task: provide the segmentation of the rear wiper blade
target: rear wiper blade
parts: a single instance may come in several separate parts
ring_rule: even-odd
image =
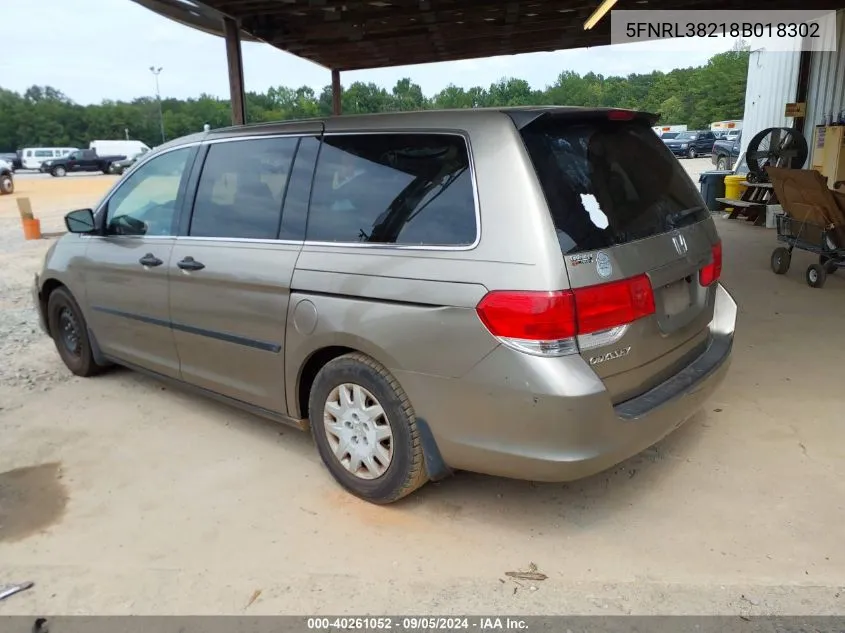
[[[667,215],[667,221],[672,225],[676,225],[682,220],[687,217],[698,213],[705,210],[705,208],[701,206],[697,206],[675,212]]]

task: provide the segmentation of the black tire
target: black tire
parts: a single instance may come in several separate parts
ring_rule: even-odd
[[[717,160],[717,169],[720,170],[726,170],[728,169],[728,165],[727,158],[725,157],[719,157]]]
[[[8,195],[14,193],[14,180],[12,174],[5,174],[0,175],[0,195]]]
[[[111,163],[107,163],[103,165],[102,170],[101,170],[104,175],[108,175],[110,173],[111,169]]]
[[[688,158],[693,159],[697,158],[697,153],[695,149],[690,147],[687,153]]]
[[[824,267],[818,264],[811,264],[806,271],[806,281],[809,286],[815,288],[822,288],[826,280],[827,274],[825,271]]]
[[[838,266],[836,260],[835,260],[829,256],[823,255],[819,255],[819,264],[823,267],[825,271],[828,275],[833,274],[838,270]]]
[[[58,287],[50,293],[47,304],[47,317],[49,328],[58,352],[63,361],[70,371],[76,375],[84,377],[93,376],[101,372],[105,368],[95,362],[85,320],[81,310],[69,290],[64,287]],[[69,332],[69,323],[73,324],[73,337]]]
[[[336,481],[348,491],[365,500],[379,504],[387,504],[399,500],[424,485],[428,479],[425,467],[422,445],[414,411],[407,396],[395,378],[382,366],[371,358],[361,353],[351,353],[332,360],[319,371],[312,386],[309,398],[309,416],[312,432],[320,457]],[[344,384],[359,385],[372,394],[381,406],[391,431],[393,455],[384,473],[374,479],[364,479],[352,473],[335,454],[331,446],[324,421],[324,410],[332,392]]]
[[[782,247],[778,247],[772,252],[771,259],[771,268],[774,273],[780,275],[785,274],[789,269],[791,262],[791,254],[788,248]]]
[[[67,175],[67,169],[62,166],[57,166],[52,168],[50,172],[52,176],[57,177],[63,177]]]

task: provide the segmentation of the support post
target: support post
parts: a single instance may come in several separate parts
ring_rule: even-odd
[[[233,125],[243,125],[246,120],[242,52],[239,27],[237,21],[227,17],[223,19],[224,24],[231,106]]]
[[[341,91],[340,74],[340,70],[332,69],[332,111],[335,116],[341,115],[342,111]]]

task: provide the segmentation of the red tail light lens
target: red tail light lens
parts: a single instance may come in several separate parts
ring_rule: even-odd
[[[487,294],[477,306],[477,313],[484,324],[493,335],[498,337],[528,340],[542,340],[549,341],[570,338],[576,335],[575,311],[573,295],[569,291],[551,292],[525,292],[495,291]]]
[[[578,329],[578,334],[587,334],[629,323],[655,312],[654,296],[650,282],[646,274],[628,279],[595,286],[576,289],[575,295]]]
[[[487,294],[476,307],[479,318],[494,336],[509,340],[550,342],[574,339],[577,335],[588,334],[626,324],[654,313],[655,308],[653,292],[648,276],[642,275],[625,280],[567,291],[544,292],[493,291]],[[532,347],[532,353],[547,350],[550,355],[559,354],[562,350],[577,351],[574,342],[568,347],[558,345],[546,348]]]
[[[635,117],[635,112],[631,111],[623,110],[610,110],[607,114],[609,120],[616,121],[632,121]]]
[[[702,286],[709,286],[718,281],[721,275],[722,267],[722,244],[719,242],[712,247],[712,261],[700,270],[699,279]]]

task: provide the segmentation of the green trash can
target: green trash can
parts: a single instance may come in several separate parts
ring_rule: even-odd
[[[725,197],[725,185],[724,180],[725,176],[733,174],[731,170],[713,170],[701,173],[699,179],[700,187],[700,191],[708,209],[712,211],[718,211],[722,208],[715,198]]]

